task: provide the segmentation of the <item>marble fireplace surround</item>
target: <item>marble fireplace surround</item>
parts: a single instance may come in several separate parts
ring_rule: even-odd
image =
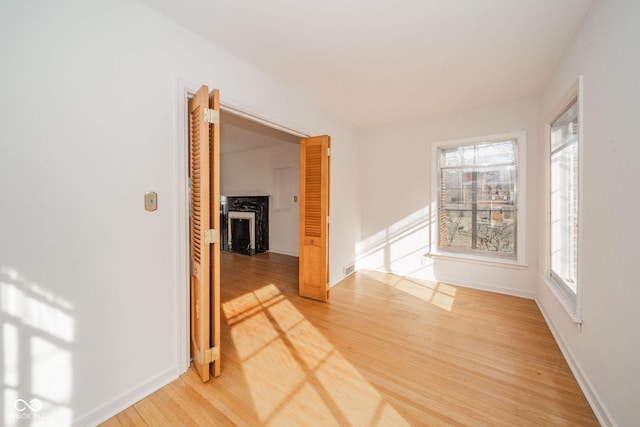
[[[227,251],[231,250],[236,252],[235,248],[230,247],[231,220],[235,218],[249,219],[253,217],[254,221],[251,249],[248,253],[245,249],[237,252],[251,255],[264,252],[269,249],[269,196],[221,196],[221,210],[220,208],[221,219],[220,223],[221,227],[222,245],[221,249]]]

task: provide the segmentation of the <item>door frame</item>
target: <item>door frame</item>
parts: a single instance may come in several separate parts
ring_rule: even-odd
[[[176,229],[176,251],[175,255],[176,267],[175,289],[177,337],[177,351],[178,375],[184,374],[188,370],[190,363],[190,348],[189,341],[190,337],[189,260],[189,210],[188,187],[188,151],[189,147],[187,118],[188,114],[188,101],[203,83],[195,84],[177,78],[175,90],[175,126],[174,151],[175,213],[177,222]],[[269,116],[261,112],[255,107],[235,101],[226,96],[224,89],[220,88],[221,97],[220,110],[224,111],[301,138],[306,138],[319,133],[311,132],[300,127]],[[209,84],[211,88],[220,86]]]

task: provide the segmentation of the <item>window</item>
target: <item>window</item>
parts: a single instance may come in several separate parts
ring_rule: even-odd
[[[570,298],[575,305],[578,275],[578,218],[579,186],[579,141],[578,104],[575,97],[569,105],[550,126],[550,186],[549,190],[550,212],[550,276]]]
[[[524,161],[522,157],[525,147],[525,132],[458,141],[435,143],[434,155],[437,163],[434,168],[437,172],[435,180],[437,199],[437,221],[436,240],[437,254],[460,256],[510,262],[524,263],[520,241],[523,237],[524,220],[519,201],[524,193],[523,177]]]

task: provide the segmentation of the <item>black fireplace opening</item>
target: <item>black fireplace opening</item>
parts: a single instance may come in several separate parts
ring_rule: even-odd
[[[250,223],[250,220],[241,218],[231,218],[231,240],[229,243],[230,251],[247,255],[252,255],[254,254],[251,248]]]

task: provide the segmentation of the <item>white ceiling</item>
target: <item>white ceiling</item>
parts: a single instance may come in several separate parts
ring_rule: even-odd
[[[394,122],[473,108],[539,94],[543,89],[568,43],[594,0],[331,0],[313,1],[291,0],[140,0],[146,4],[273,77],[284,82],[329,111],[358,126]]]

